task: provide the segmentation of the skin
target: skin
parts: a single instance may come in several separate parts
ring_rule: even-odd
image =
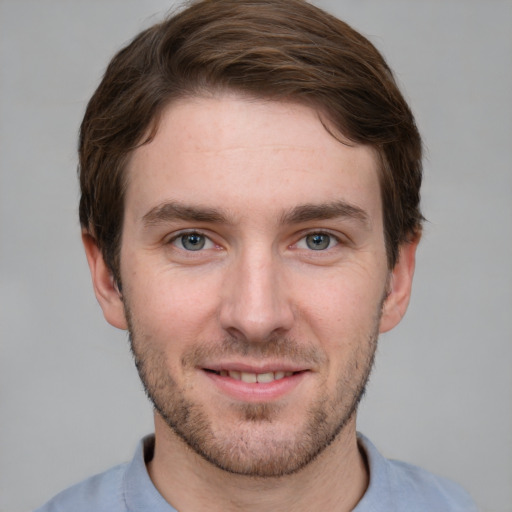
[[[141,377],[155,406],[155,454],[147,470],[160,493],[179,510],[262,510],[351,510],[363,495],[368,483],[367,467],[356,443],[355,411],[371,368],[378,333],[392,329],[404,315],[410,295],[417,241],[403,246],[395,269],[387,269],[377,158],[368,146],[341,143],[328,133],[314,110],[297,104],[268,102],[224,94],[176,101],[164,112],[155,139],[134,151],[127,168],[127,188],[121,251],[121,296],[91,234],[84,233],[83,238],[97,296],[107,321],[120,329],[130,329],[132,346]],[[284,378],[268,383],[249,384],[238,380],[227,370],[252,373],[287,372]]]

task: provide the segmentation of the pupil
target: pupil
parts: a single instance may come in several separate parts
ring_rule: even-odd
[[[182,243],[184,248],[188,250],[196,251],[201,249],[205,246],[205,241],[204,236],[197,234],[187,234],[182,237]]]
[[[315,234],[307,236],[306,241],[309,248],[313,250],[321,250],[325,249],[329,246],[330,240],[329,235],[321,234]]]

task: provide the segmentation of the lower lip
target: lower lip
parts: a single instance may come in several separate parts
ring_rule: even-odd
[[[247,383],[243,381],[220,375],[215,373],[202,370],[203,374],[224,394],[238,401],[251,402],[264,402],[278,399],[288,394],[298,387],[300,383],[304,380],[309,372],[297,372],[290,376],[267,383]]]

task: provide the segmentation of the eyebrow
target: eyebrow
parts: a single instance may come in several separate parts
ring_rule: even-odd
[[[368,214],[361,208],[352,204],[342,201],[336,201],[334,202],[319,204],[311,204],[299,205],[284,213],[281,219],[282,224],[295,224],[312,221],[340,218],[352,219],[362,224],[366,227],[370,226],[370,219]]]
[[[218,223],[228,223],[227,215],[218,209],[203,207],[194,207],[185,205],[175,202],[166,202],[149,210],[142,218],[143,224],[147,227],[178,220],[195,222]]]
[[[343,201],[337,201],[328,203],[299,205],[283,213],[280,218],[280,225],[295,224],[313,221],[339,218],[352,219],[357,221],[366,227],[370,227],[370,219],[368,215],[362,208]],[[147,212],[142,219],[144,225],[148,227],[178,220],[194,222],[217,223],[230,224],[229,215],[225,211],[214,208],[186,205],[173,201],[169,201],[156,206]]]

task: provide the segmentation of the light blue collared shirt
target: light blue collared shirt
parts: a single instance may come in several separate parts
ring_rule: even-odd
[[[358,433],[359,444],[365,453],[368,461],[370,476],[369,485],[364,495],[353,512],[478,512],[476,506],[467,493],[458,485],[446,479],[441,478],[413,465],[386,459],[382,456],[368,439]],[[117,466],[101,474],[92,477],[60,493],[35,512],[177,512],[160,494],[154,486],[146,470],[146,462],[152,458],[154,447],[154,436],[148,436],[141,441],[131,462]]]

